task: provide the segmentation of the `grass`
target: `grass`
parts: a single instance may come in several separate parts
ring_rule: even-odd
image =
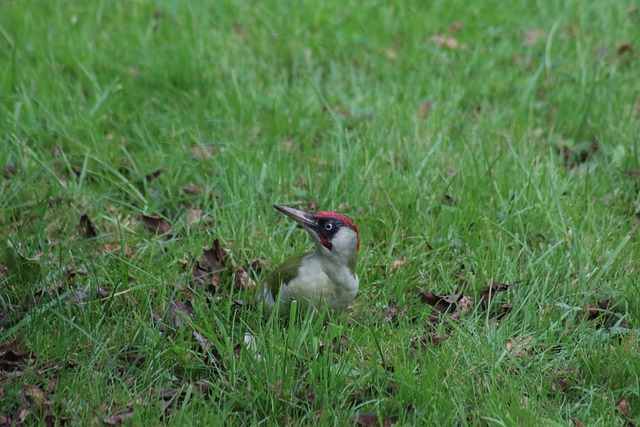
[[[6,165],[0,195],[0,343],[0,422],[91,424],[344,425],[352,422],[407,425],[631,425],[640,423],[640,363],[638,259],[640,84],[637,77],[640,13],[632,1],[515,2],[505,9],[501,2],[291,2],[277,1],[267,5],[227,1],[45,2],[26,0],[4,4],[0,25],[0,164]],[[202,253],[217,238],[240,267],[259,257],[269,259],[272,266],[311,245],[307,236],[270,206],[303,202],[350,215],[359,226],[362,246],[358,270],[362,287],[351,309],[325,324],[308,318],[288,324],[263,319],[255,305],[252,285],[234,286],[234,276],[223,273],[218,291],[194,284],[191,272]],[[465,294],[477,300],[484,285],[496,281],[512,285],[483,310],[476,304],[459,318],[445,315],[434,327],[428,322],[434,308],[421,301],[419,288],[441,295]],[[157,235],[144,226],[140,215],[159,215],[171,222],[170,234]],[[170,301],[191,300],[193,318],[178,322]],[[254,335],[258,357],[243,345],[246,332]],[[416,340],[434,333],[449,337],[438,344]],[[247,270],[258,283],[267,271]],[[497,313],[504,303],[512,310],[499,320]],[[79,223],[85,214],[96,232]]]

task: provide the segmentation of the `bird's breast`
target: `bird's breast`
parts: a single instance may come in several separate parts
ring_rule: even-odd
[[[347,266],[341,266],[327,265],[315,257],[310,256],[303,259],[297,277],[286,284],[286,291],[291,298],[310,302],[317,307],[324,304],[329,304],[330,308],[336,311],[342,311],[352,302],[356,295],[358,288],[358,278]]]

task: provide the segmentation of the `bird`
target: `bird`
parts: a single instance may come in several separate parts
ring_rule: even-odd
[[[285,206],[276,204],[274,208],[293,219],[305,229],[313,239],[315,247],[313,251],[296,255],[283,262],[267,276],[257,294],[258,303],[263,304],[264,313],[270,316],[278,304],[280,317],[289,314],[292,301],[296,300],[301,308],[312,308],[315,313],[323,311],[326,307],[332,312],[343,312],[352,302],[356,296],[359,286],[359,279],[355,272],[360,244],[357,225],[348,217],[340,213],[328,211],[306,212]]]

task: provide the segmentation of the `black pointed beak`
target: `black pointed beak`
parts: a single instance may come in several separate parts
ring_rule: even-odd
[[[274,208],[293,219],[297,222],[304,228],[312,232],[315,232],[317,225],[317,220],[315,215],[289,207],[280,205],[274,205]]]

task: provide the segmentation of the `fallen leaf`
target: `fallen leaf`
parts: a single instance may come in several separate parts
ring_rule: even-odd
[[[298,398],[301,400],[310,404],[313,404],[315,400],[315,394],[314,389],[310,386],[308,385],[302,392],[300,397]]]
[[[396,260],[392,262],[390,266],[391,270],[395,270],[405,264],[405,260],[403,259],[396,259]]]
[[[10,165],[5,165],[3,173],[4,178],[8,178],[7,179],[11,178],[17,173],[18,169],[15,165],[9,164]]]
[[[251,278],[246,268],[244,267],[240,267],[235,271],[234,276],[234,285],[236,290],[240,290],[250,288],[255,288],[257,285],[255,281]]]
[[[27,364],[36,360],[29,354],[31,353],[19,349],[16,342],[12,341],[13,342],[1,343],[0,346],[0,370],[5,371],[14,371],[20,366]]]
[[[205,192],[206,188],[207,187],[203,184],[189,184],[187,185],[182,187],[181,190],[184,193],[190,195],[199,195]]]
[[[228,268],[235,269],[235,264],[231,257],[228,261],[226,254],[230,254],[230,250],[222,247],[220,243],[219,239],[215,239],[211,248],[204,251],[202,255],[205,267],[208,271],[215,272],[221,271],[223,269]]]
[[[385,427],[389,427],[397,422],[395,418],[385,417],[381,419],[376,413],[364,413],[366,414],[361,414],[351,419],[356,425],[370,427],[378,427],[380,426]]]
[[[135,350],[125,348],[119,355],[119,360],[128,366],[134,366],[140,369],[145,363],[147,358],[146,354],[142,353],[142,354]]]
[[[237,22],[233,22],[232,25],[233,30],[236,36],[237,36],[242,39],[244,39],[244,34],[245,32],[244,27],[241,23]]]
[[[608,298],[597,302],[596,304],[590,304],[585,307],[587,314],[587,320],[595,323],[597,328],[609,328],[618,325],[626,328],[628,325],[627,321],[623,319],[624,313],[620,312],[616,304],[612,299]]]
[[[472,309],[475,304],[475,299],[472,297],[462,295],[457,299],[457,303],[458,309],[461,315],[465,315],[466,314]]]
[[[273,385],[268,384],[268,388],[273,394],[274,395],[279,397],[282,396],[282,381],[279,377]]]
[[[584,427],[584,424],[576,417],[572,417],[571,420],[573,424],[577,427]]]
[[[324,344],[320,345],[318,349],[318,354],[323,355],[326,350],[329,349],[336,354],[341,354],[346,348],[347,350],[350,340],[346,335],[341,335],[332,339],[332,341],[328,347]]]
[[[194,157],[202,159],[209,159],[219,152],[218,147],[211,145],[198,145],[190,148],[194,156]]]
[[[160,176],[164,171],[163,169],[157,169],[145,175],[145,180],[150,181]]]
[[[535,45],[542,39],[546,36],[545,30],[540,29],[529,29],[524,31],[522,38],[522,43],[525,45],[531,46]]]
[[[617,55],[619,56],[623,54],[628,52],[629,53],[633,52],[633,49],[631,44],[629,43],[623,43],[619,45],[617,49]]]
[[[162,235],[171,233],[172,229],[171,223],[166,219],[160,216],[152,215],[154,216],[145,215],[141,215],[140,217],[145,227],[157,234]]]
[[[498,282],[492,282],[483,287],[479,294],[480,300],[480,304],[483,309],[487,309],[491,301],[495,295],[499,292],[506,291],[511,285]]]
[[[395,61],[399,58],[398,57],[397,53],[393,50],[389,48],[382,48],[382,51],[385,57],[391,61]]]
[[[627,399],[623,397],[618,400],[616,404],[616,409],[621,413],[627,417],[629,417],[631,414],[630,406],[629,405]]]
[[[40,388],[36,386],[27,384],[20,391],[20,397],[27,407],[36,406],[34,407],[40,408],[46,405],[50,405],[51,402],[45,392]]]
[[[394,302],[390,302],[381,310],[381,314],[385,322],[391,323],[402,313],[407,310],[401,310],[398,304]],[[372,311],[378,311],[376,307],[372,307]]]
[[[255,258],[251,260],[249,264],[250,264],[251,268],[255,274],[259,274],[269,268],[270,262],[268,259],[260,258]]]
[[[556,149],[562,158],[565,165],[567,167],[573,168],[588,161],[600,148],[598,142],[596,140],[589,142],[584,142],[576,144],[571,144],[561,141],[556,145]]]
[[[421,118],[423,118],[423,119],[427,117],[431,111],[433,107],[433,103],[430,101],[422,101],[418,107],[417,115]]]
[[[26,408],[22,408],[18,410],[18,412],[14,415],[13,420],[14,422],[17,421],[17,424],[23,425],[27,419],[31,414],[30,410]]]
[[[464,26],[462,22],[453,22],[449,27],[449,31],[453,33],[454,33],[458,32],[464,28]]]
[[[202,220],[204,210],[200,209],[189,208],[187,212],[186,221],[187,224],[191,224],[199,222]]]
[[[451,335],[448,333],[444,334],[432,333],[428,333],[424,335],[412,339],[410,344],[411,348],[425,350],[430,346],[438,346],[444,341],[450,338]]]
[[[192,332],[195,339],[199,346],[202,353],[208,356],[210,360],[211,364],[216,365],[220,362],[220,355],[217,349],[212,342],[199,332],[195,328]]]
[[[444,35],[433,35],[429,37],[428,36],[428,40],[436,44],[442,48],[447,48],[452,50],[457,49],[466,50],[468,47],[464,44],[460,44],[458,40],[452,37],[448,37]]]
[[[439,296],[430,291],[427,291],[420,289],[419,293],[421,298],[421,303],[427,304],[431,306],[437,311],[441,313],[445,313],[453,308],[455,311],[455,304],[457,297],[445,296]]]
[[[187,319],[193,319],[193,309],[191,303],[188,301],[182,302],[184,301],[174,300],[171,303],[169,310],[169,317],[171,325],[175,328],[178,328],[183,325],[187,324]]]
[[[80,222],[78,224],[78,230],[81,236],[87,239],[98,236],[98,233],[91,220],[87,214],[83,214],[80,218]]]
[[[531,336],[527,336],[525,337],[516,337],[509,340],[506,344],[507,351],[514,356],[518,358],[525,356],[530,356],[532,353],[532,345],[535,339]]]
[[[122,410],[115,412],[114,414],[103,419],[104,423],[109,425],[116,426],[121,426],[125,422],[129,420],[133,417],[134,413],[133,408],[130,406]]]

